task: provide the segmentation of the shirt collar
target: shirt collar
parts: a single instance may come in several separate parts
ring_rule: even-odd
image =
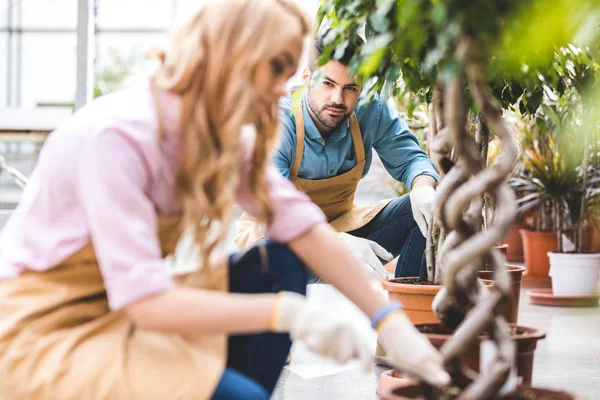
[[[315,124],[309,112],[307,102],[307,97],[305,93],[302,100],[303,108],[305,131],[305,135],[311,139],[317,141],[324,139]],[[332,134],[329,138],[325,139],[326,142],[335,142],[345,138],[349,131],[349,122],[347,119],[344,123],[334,130]]]

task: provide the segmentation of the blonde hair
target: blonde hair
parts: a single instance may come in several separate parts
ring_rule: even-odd
[[[187,226],[193,226],[203,263],[207,263],[212,252],[225,239],[238,184],[242,158],[240,136],[242,126],[248,123],[248,115],[256,114],[255,126],[257,131],[249,185],[253,199],[259,210],[261,222],[271,223],[273,213],[263,175],[268,156],[277,141],[279,130],[276,106],[269,116],[260,116],[256,110],[257,94],[252,82],[257,65],[263,60],[273,57],[282,41],[299,34],[305,36],[309,29],[309,24],[304,14],[289,0],[219,0],[208,2],[190,19],[174,32],[173,41],[169,51],[160,53],[161,64],[153,79],[158,88],[169,90],[182,97],[183,108],[181,118],[182,150],[177,179],[177,189],[183,203],[184,221]]]

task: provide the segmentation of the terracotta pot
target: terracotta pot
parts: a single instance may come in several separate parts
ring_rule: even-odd
[[[523,261],[523,245],[521,236],[519,232],[522,227],[520,224],[513,224],[504,240],[504,243],[508,244],[508,247],[506,255],[506,261]]]
[[[412,282],[420,282],[419,277],[406,277],[402,278],[394,278],[383,281],[382,285],[384,289],[388,291],[388,300],[402,303],[403,309],[408,317],[414,324],[425,323],[438,323],[440,322],[432,310],[432,303],[435,296],[441,289],[442,285],[420,284],[409,283]],[[485,286],[493,286],[493,281],[489,280],[484,280]]]
[[[587,225],[585,229],[584,247],[584,251],[588,253],[600,253],[600,231],[595,226],[591,225]]]
[[[585,398],[566,392],[547,389],[535,388],[525,386],[519,387],[516,393],[507,395],[498,399],[501,400],[520,400],[524,399],[539,400],[585,400]],[[401,385],[395,389],[380,393],[379,397],[382,400],[419,400],[424,399],[422,385],[418,383],[415,383],[411,385]]]
[[[517,358],[516,356],[517,370],[517,376],[522,377],[524,385],[531,385],[532,376],[534,353],[538,341],[545,338],[545,334],[540,332],[535,329],[521,326],[516,326],[517,332],[511,337],[516,343]],[[479,371],[480,358],[479,349],[480,341],[487,337],[481,336],[470,345],[469,349],[464,355],[461,361],[463,365],[477,372]],[[434,329],[441,330],[441,324],[417,324],[416,326],[419,331],[423,332],[433,345],[438,349],[450,338],[451,334],[425,333]]]
[[[503,243],[505,244],[497,245],[494,247],[499,250],[501,250],[500,251],[505,259],[509,248],[509,244]]]
[[[594,227],[590,236],[591,238],[590,252],[600,252],[600,231],[598,228]]]
[[[525,275],[536,278],[549,278],[549,269],[550,265],[547,253],[557,251],[557,241],[555,232],[543,232],[520,229],[520,233],[523,240],[523,248],[526,270]]]
[[[412,385],[419,382],[414,380],[404,377],[399,373],[393,369],[391,369],[382,373],[377,386],[376,394],[381,395],[385,393],[389,393],[401,386]]]
[[[404,310],[409,319],[414,323],[436,323],[440,321],[434,314],[432,310],[432,303],[435,296],[442,287],[439,285],[429,285],[413,284],[407,283],[419,281],[419,277],[409,277],[407,278],[394,278],[383,282],[383,288],[388,291],[388,297],[389,301],[397,301],[401,302]]]
[[[521,287],[522,278],[525,268],[523,267],[511,265],[506,265],[507,268],[512,281],[512,290],[510,298],[503,308],[503,315],[507,322],[516,324],[518,321]],[[478,274],[479,278],[489,280],[493,280],[493,271],[479,271]]]

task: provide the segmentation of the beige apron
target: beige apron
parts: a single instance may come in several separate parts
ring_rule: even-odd
[[[92,242],[53,269],[43,272],[26,271],[16,278],[0,282],[0,386],[0,400],[92,400],[101,399],[152,400],[207,399],[211,397],[222,375],[226,365],[227,335],[204,335],[193,338],[141,330],[131,323],[124,311],[113,312],[108,307],[106,292]],[[228,260],[174,278],[178,284],[215,291],[228,291]],[[158,216],[158,231],[163,257],[173,253],[182,231],[181,217],[162,217]],[[157,92],[153,86],[153,98],[159,110]],[[163,134],[159,118],[159,141]]]
[[[132,324],[123,311],[113,312],[109,310],[103,281],[96,259],[93,247],[91,243],[53,269],[43,272],[24,272],[18,277],[0,282],[0,400],[30,400],[161,399],[207,399],[212,395],[226,367],[226,335],[209,335],[193,338],[185,338],[179,335],[143,331]],[[227,291],[228,265],[224,262],[212,268],[207,267],[178,278],[179,283],[212,290]],[[163,255],[172,253],[180,233],[179,218],[159,219],[159,233]]]
[[[374,206],[355,206],[354,201],[357,187],[363,175],[366,163],[364,146],[360,128],[355,112],[349,118],[350,128],[357,160],[357,164],[350,171],[334,177],[318,180],[307,180],[298,177],[304,151],[305,138],[304,115],[301,108],[296,114],[296,149],[295,156],[290,173],[290,180],[296,187],[300,191],[308,194],[312,201],[321,208],[327,217],[329,223],[337,232],[350,232],[363,226],[370,222],[392,199],[383,200]],[[236,227],[236,233],[235,242],[240,249],[246,249],[265,236],[264,224],[259,223],[247,213],[243,213]]]
[[[193,338],[185,338],[179,335],[144,331],[135,327],[129,320],[124,311],[113,312],[109,310],[104,285],[91,243],[58,266],[46,272],[24,272],[19,277],[0,282],[0,400],[27,400],[162,399],[206,399],[211,396],[222,375],[226,362],[227,340],[226,335],[209,335]],[[212,290],[227,291],[227,263],[218,266],[208,267],[178,278],[179,283]],[[164,256],[172,252],[180,232],[178,219],[159,219],[159,235]]]

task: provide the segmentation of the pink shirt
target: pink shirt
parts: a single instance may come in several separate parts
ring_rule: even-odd
[[[181,203],[175,193],[175,176],[178,165],[179,142],[178,121],[181,105],[179,97],[161,91],[161,113],[165,130],[162,146],[158,147],[157,118],[148,80],[140,84],[98,99],[90,103],[49,136],[19,205],[3,229],[0,238],[0,278],[14,277],[24,270],[44,271],[53,268],[92,240],[103,276],[111,309],[118,310],[144,297],[167,290],[174,285],[162,258],[157,232],[157,215],[176,215],[181,213]],[[320,209],[270,166],[265,173],[274,210],[274,218],[267,235],[272,241],[287,242],[298,237],[317,224],[327,220]],[[241,182],[237,192],[237,201],[243,209],[252,215],[256,214],[247,183],[255,132],[249,125],[240,132],[245,158],[241,173]]]

